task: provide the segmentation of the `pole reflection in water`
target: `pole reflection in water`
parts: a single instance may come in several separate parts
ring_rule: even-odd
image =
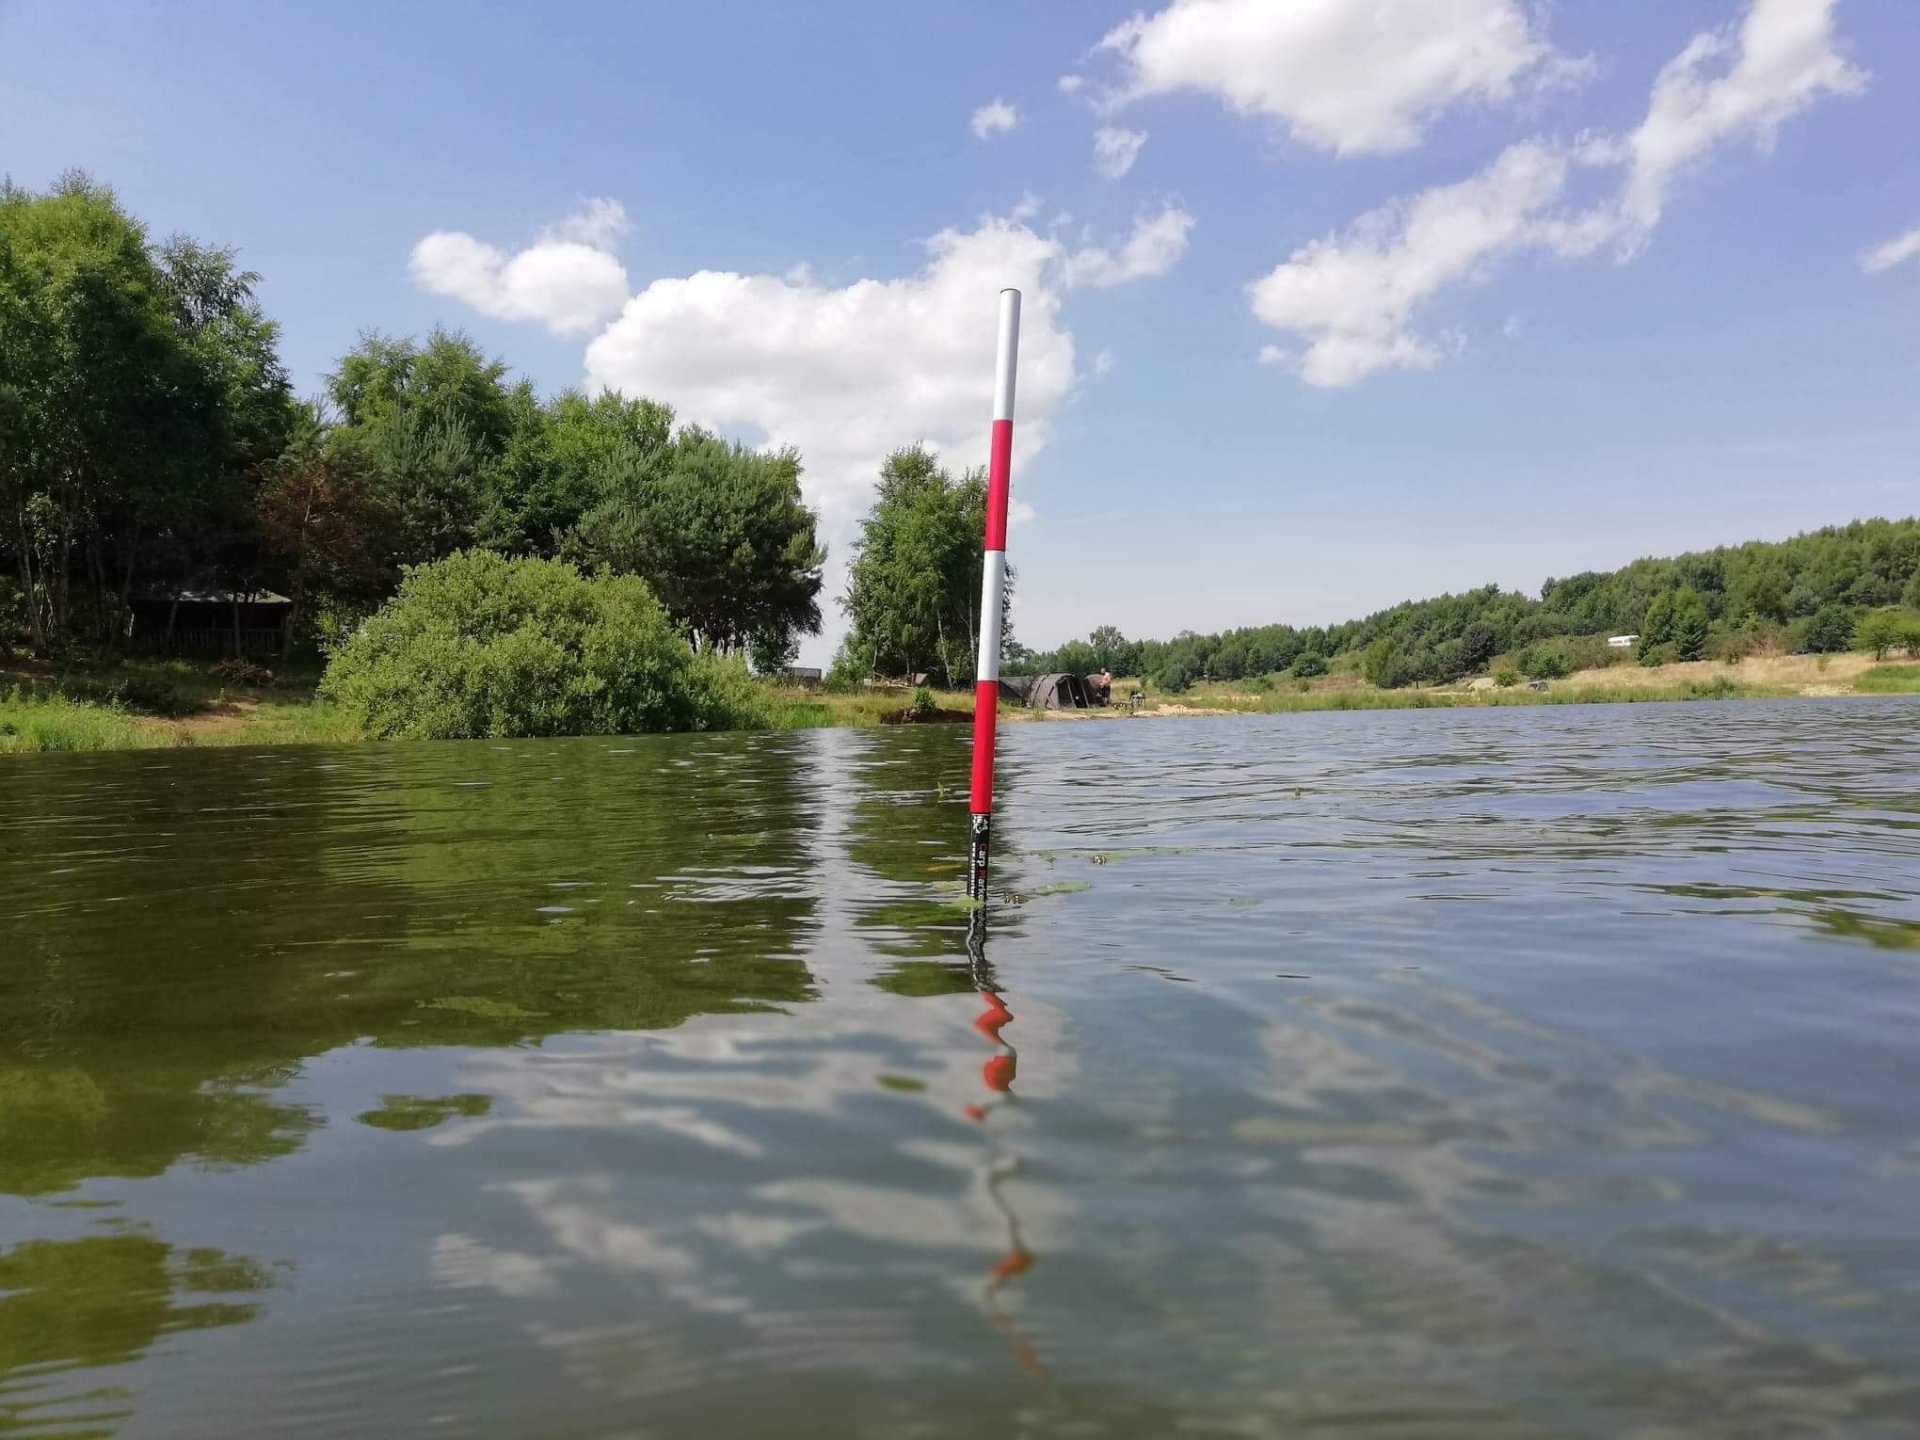
[[[1035,1257],[1023,1240],[1019,1217],[1002,1190],[1005,1183],[1020,1172],[1019,1156],[1004,1147],[992,1122],[995,1111],[1018,1104],[1013,1090],[1019,1054],[1002,1032],[1015,1019],[1000,991],[986,954],[987,915],[984,901],[972,911],[967,931],[970,974],[984,1005],[973,1026],[995,1048],[981,1069],[986,1098],[965,1108],[966,1117],[982,1126],[988,1141],[988,1159],[982,1183],[991,1202],[1005,1219],[1008,1239],[1005,1254],[991,1266],[983,1294],[992,1321],[1009,1337],[1019,1364],[1034,1378],[1044,1380],[1050,1377],[1036,1350],[1006,1309],[1002,1292],[1009,1283],[1035,1266]]]

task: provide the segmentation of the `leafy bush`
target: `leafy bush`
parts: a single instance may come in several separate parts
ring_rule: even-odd
[[[1183,693],[1200,675],[1201,671],[1197,661],[1191,655],[1180,655],[1172,658],[1149,677],[1157,688],[1171,694]]]
[[[1529,646],[1518,658],[1519,669],[1530,679],[1548,679],[1563,678],[1572,673],[1575,667],[1572,654],[1564,643],[1557,641],[1548,641]]]
[[[1496,686],[1503,689],[1513,688],[1518,685],[1523,677],[1518,670],[1510,666],[1501,666],[1494,671],[1493,676]]]
[[[1846,605],[1830,604],[1822,607],[1806,621],[1803,634],[1806,648],[1816,653],[1837,653],[1849,649],[1853,643],[1855,624],[1853,613]]]
[[[1735,665],[1748,656],[1757,653],[1765,647],[1768,638],[1765,630],[1757,624],[1749,624],[1733,630],[1716,632],[1709,638],[1705,658],[1720,660],[1729,665]]]
[[[102,676],[64,675],[57,682],[57,690],[68,699],[142,714],[168,717],[189,714],[198,708],[198,700],[165,674],[138,670],[128,670],[120,673]]]
[[[1405,655],[1390,637],[1382,637],[1368,646],[1362,659],[1362,672],[1367,682],[1381,689],[1394,689],[1409,683],[1417,678],[1417,674]]]
[[[1682,689],[1691,699],[1724,699],[1737,697],[1741,691],[1739,685],[1728,676],[1721,674],[1704,681],[1685,681]]]
[[[333,654],[322,682],[322,694],[345,708],[371,736],[382,738],[494,738],[728,728],[756,721],[750,686],[740,666],[695,656],[643,582],[632,576],[587,578],[569,564],[536,559],[510,560],[488,551],[467,551],[409,570],[398,593]]]
[[[1300,653],[1294,660],[1288,672],[1297,679],[1308,679],[1323,676],[1328,673],[1328,662],[1324,656],[1312,650],[1307,650]]]
[[[915,715],[923,719],[934,715],[937,710],[937,703],[933,692],[924,685],[915,690],[912,702],[912,709]]]

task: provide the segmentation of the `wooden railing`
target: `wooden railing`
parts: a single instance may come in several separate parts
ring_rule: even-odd
[[[231,655],[235,653],[235,632],[230,625],[206,628],[176,628],[169,637],[165,631],[134,635],[133,642],[136,648],[156,653],[184,655]],[[285,635],[281,628],[243,628],[239,632],[239,653],[243,655],[279,655],[283,650]]]

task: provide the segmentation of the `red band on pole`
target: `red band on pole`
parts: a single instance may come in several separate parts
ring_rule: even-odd
[[[976,683],[974,742],[972,757],[970,812],[976,815],[991,814],[994,771],[994,745],[999,689],[998,680],[982,680]]]
[[[1005,551],[1006,546],[1010,484],[1010,470],[1013,424],[1011,419],[997,419],[992,425],[985,525],[985,549]]]

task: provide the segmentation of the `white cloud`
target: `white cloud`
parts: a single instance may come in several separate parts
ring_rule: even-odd
[[[1098,376],[1104,376],[1112,373],[1116,363],[1113,351],[1109,348],[1101,350],[1095,357],[1093,365],[1094,373]]]
[[[1118,179],[1126,175],[1133,166],[1149,136],[1144,132],[1104,126],[1095,133],[1094,141],[1096,170],[1105,178]]]
[[[1882,272],[1920,255],[1920,226],[1873,249],[1861,259],[1862,270],[1870,274]]]
[[[1080,92],[1087,83],[1084,77],[1078,74],[1070,73],[1061,76],[1056,85],[1061,94],[1071,96]]]
[[[538,322],[556,334],[589,334],[619,310],[629,294],[626,270],[610,251],[627,226],[624,210],[615,200],[590,200],[581,212],[545,229],[532,245],[511,255],[464,232],[441,231],[426,235],[413,247],[409,268],[415,282],[427,291],[459,300],[495,319]]]
[[[713,426],[754,426],[773,445],[796,445],[803,458],[808,497],[822,508],[829,532],[845,535],[865,502],[885,454],[902,444],[924,441],[965,464],[983,459],[990,415],[997,291],[1010,284],[1023,290],[1018,439],[1023,457],[1044,445],[1050,418],[1071,389],[1075,374],[1073,338],[1060,322],[1060,277],[1065,253],[1058,242],[1008,218],[988,218],[971,232],[945,231],[928,241],[929,262],[915,274],[892,280],[862,279],[840,289],[773,276],[708,271],[655,281],[629,301],[623,313],[587,349],[589,384],[668,401],[685,419]]]
[[[1463,102],[1493,103],[1511,99],[1523,78],[1561,79],[1581,68],[1559,56],[1542,36],[1524,0],[1175,0],[1154,16],[1139,15],[1108,33],[1099,46],[1122,57],[1123,73],[1115,104],[1190,88],[1212,94],[1237,111],[1278,118],[1301,143],[1343,154],[1395,152],[1418,145],[1425,125],[1446,107]]]
[[[581,210],[541,230],[539,239],[544,243],[572,243],[610,252],[630,227],[624,208],[617,200],[599,197],[587,200]]]
[[[1670,185],[1680,171],[1731,138],[1769,139],[1782,122],[1824,94],[1852,93],[1864,79],[1833,50],[1832,0],[1753,0],[1737,36],[1700,35],[1660,73],[1643,123],[1627,136],[1588,140],[1570,147],[1539,139],[1511,146],[1477,177],[1422,192],[1361,217],[1345,234],[1313,241],[1247,288],[1255,317],[1307,342],[1299,357],[1268,346],[1262,362],[1291,364],[1309,385],[1343,386],[1385,369],[1431,369],[1446,349],[1410,328],[1417,309],[1445,288],[1484,280],[1499,259],[1527,249],[1580,258],[1614,243],[1630,259],[1658,224]],[[1575,167],[1621,167],[1625,173],[1616,196],[1583,210],[1566,205],[1566,192]],[[1701,80],[1702,63],[1734,47],[1738,51],[1720,79]]]
[[[971,131],[977,139],[986,140],[997,134],[1013,130],[1019,122],[1019,116],[1015,107],[998,98],[980,107],[973,112],[971,119]]]
[[[1626,218],[1643,233],[1658,223],[1671,182],[1680,171],[1727,139],[1747,137],[1766,145],[1784,122],[1826,95],[1858,93],[1867,78],[1836,50],[1832,17],[1837,0],[1754,0],[1737,31],[1701,33],[1663,69],[1654,86],[1646,119],[1624,142],[1632,169],[1621,204]],[[1704,78],[1703,69],[1731,52],[1735,58],[1717,78]]]
[[[1313,241],[1248,288],[1251,309],[1264,324],[1299,335],[1309,343],[1298,363],[1302,379],[1317,386],[1341,386],[1385,368],[1428,369],[1440,361],[1442,349],[1408,330],[1415,309],[1446,286],[1481,277],[1492,258],[1525,245],[1542,243],[1543,228],[1566,183],[1568,160],[1559,150],[1538,142],[1511,146],[1487,170],[1469,180],[1431,190],[1362,217],[1345,236]]]
[[[1063,280],[1070,287],[1106,288],[1168,273],[1183,256],[1195,220],[1192,215],[1170,204],[1156,214],[1140,217],[1117,256],[1107,247],[1087,246],[1064,255]]]

